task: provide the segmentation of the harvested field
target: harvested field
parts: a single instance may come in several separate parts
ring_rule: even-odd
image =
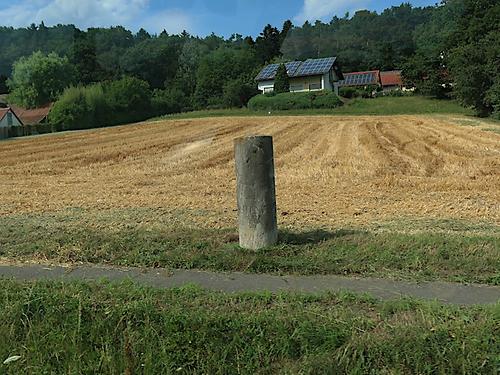
[[[112,128],[11,140],[0,143],[0,215],[52,212],[76,207],[92,210],[143,208],[157,209],[174,214],[182,212],[183,225],[220,228],[236,226],[233,138],[257,133],[273,135],[275,142],[279,218],[281,225],[292,228],[336,228],[348,226],[367,227],[394,222],[403,227],[406,221],[431,220],[453,220],[500,225],[500,135],[477,127],[457,125],[452,117],[408,116],[374,117],[336,117],[221,118],[164,121]]]

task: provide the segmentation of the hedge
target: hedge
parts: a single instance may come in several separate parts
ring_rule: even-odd
[[[312,92],[290,93],[285,93],[273,95],[257,95],[250,100],[248,104],[248,108],[255,111],[262,110],[270,111],[271,110],[283,110],[306,109],[316,109],[335,108],[340,106],[343,104],[339,97],[334,93],[330,91],[314,91]]]

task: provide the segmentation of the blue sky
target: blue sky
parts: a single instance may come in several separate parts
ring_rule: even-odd
[[[404,0],[233,0],[0,0],[0,24],[4,26],[25,26],[43,21],[48,25],[63,23],[72,23],[80,27],[123,25],[135,31],[142,27],[152,33],[157,33],[164,29],[171,33],[178,33],[185,29],[192,34],[203,36],[213,32],[226,37],[235,32],[244,35],[257,36],[267,23],[280,27],[286,19],[290,19],[296,24],[301,24],[306,20],[313,21],[317,19],[328,21],[335,15],[342,16],[348,11],[352,13],[358,9],[382,10],[393,5],[398,5]],[[409,0],[415,6],[434,5],[437,0]]]

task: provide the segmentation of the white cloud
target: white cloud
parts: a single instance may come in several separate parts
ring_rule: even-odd
[[[107,26],[119,24],[126,24],[143,11],[148,6],[148,0],[52,0],[43,7],[38,10],[35,17],[37,21],[44,21],[49,24],[66,23],[73,23],[85,28],[92,26]]]
[[[191,33],[195,32],[193,24],[193,17],[188,15],[183,12],[179,10],[168,10],[164,11],[158,12],[146,18],[142,27],[152,32],[160,33],[164,29],[170,34],[176,34],[180,33],[185,30]]]
[[[136,30],[142,27],[152,32],[157,32],[166,29],[170,33],[176,33],[185,29],[191,31],[192,24],[188,15],[178,10],[164,10],[151,14],[149,7],[151,0],[23,0],[15,4],[0,9],[0,17],[3,25],[19,27],[26,26],[32,23],[38,24],[43,21],[46,25],[65,24],[74,24],[81,28],[95,27],[99,26],[104,27],[115,25],[122,25]]]
[[[335,15],[343,16],[347,12],[353,12],[365,8],[369,4],[370,0],[304,0],[304,4],[302,10],[294,19],[299,22],[322,20],[333,17]]]

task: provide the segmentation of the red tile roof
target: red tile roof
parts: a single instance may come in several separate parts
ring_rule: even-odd
[[[45,106],[33,109],[25,109],[20,107],[12,106],[12,108],[17,115],[25,125],[31,125],[38,124],[45,120],[49,113],[51,109],[53,104],[50,103]]]
[[[10,110],[10,108],[0,108],[0,122]]]
[[[395,71],[381,72],[380,74],[382,86],[403,86],[403,82],[401,74],[401,71],[397,70],[399,71]]]
[[[0,121],[5,117],[7,113],[11,112],[17,119],[21,124],[22,125],[24,125],[23,121],[22,121],[13,109],[14,108],[8,107],[6,108],[0,108]]]

